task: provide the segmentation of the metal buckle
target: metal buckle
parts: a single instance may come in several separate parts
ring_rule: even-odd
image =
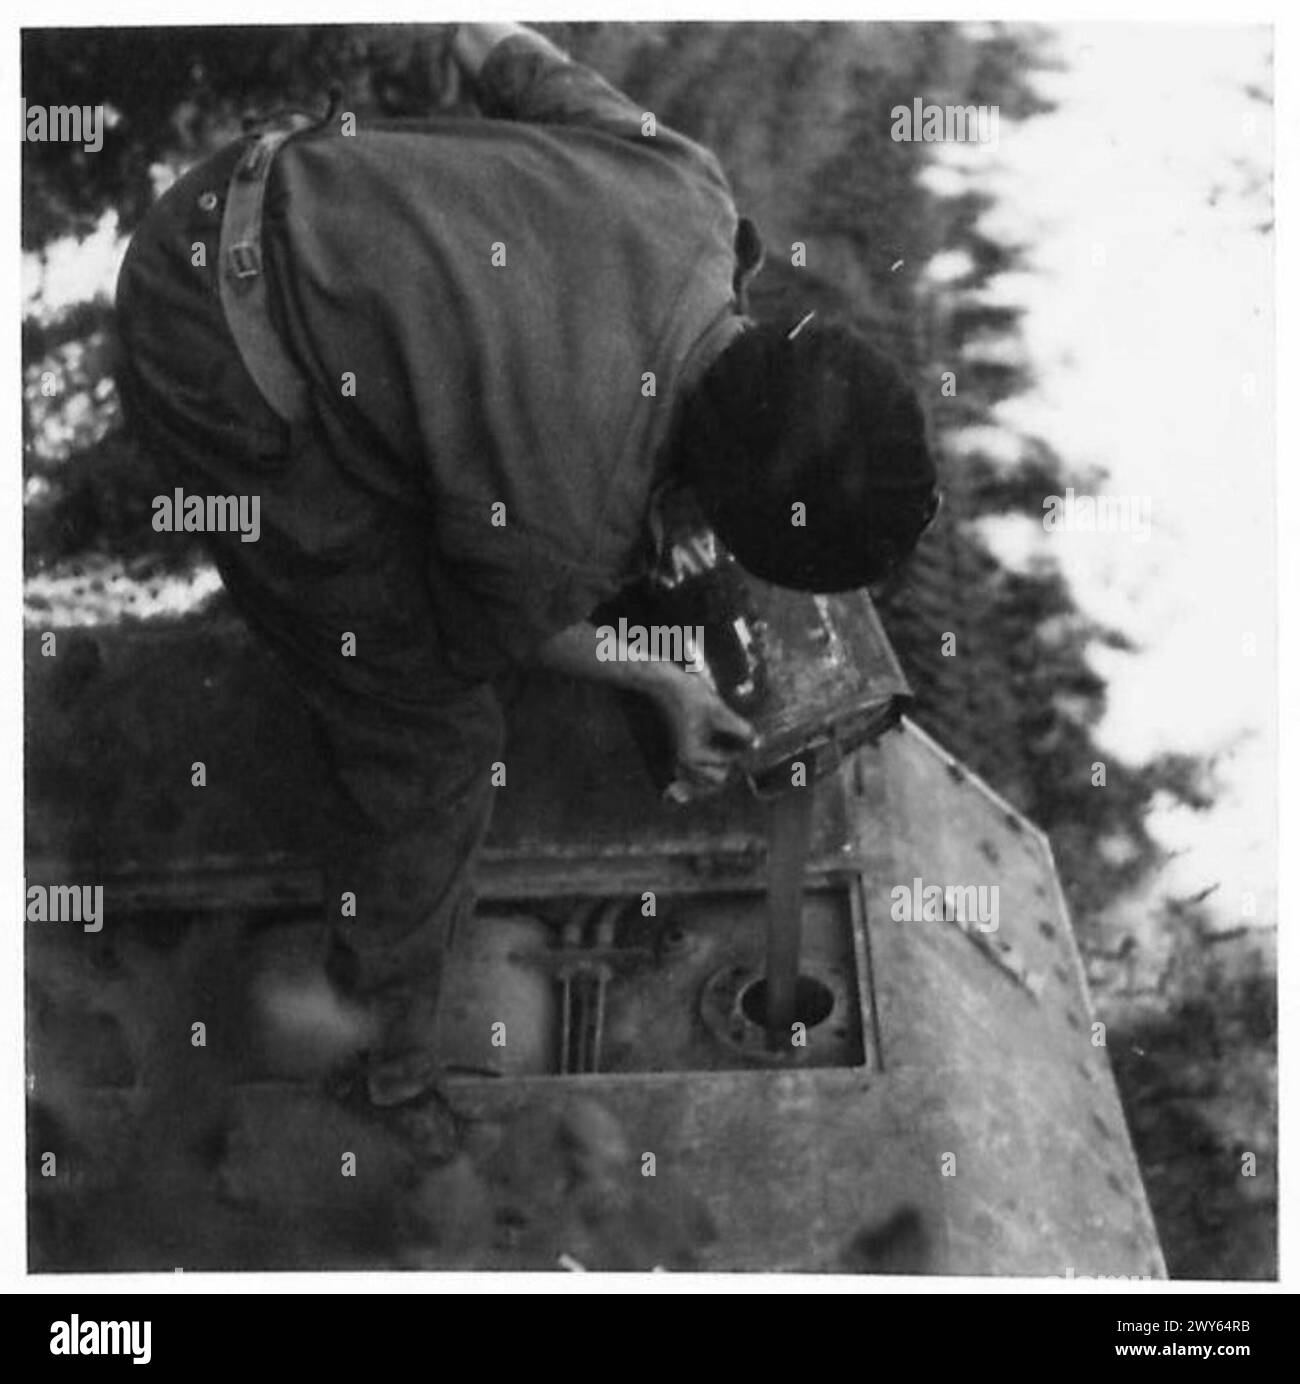
[[[259,247],[246,241],[232,246],[229,251],[229,261],[235,277],[243,279],[257,276],[261,271],[261,259]]]

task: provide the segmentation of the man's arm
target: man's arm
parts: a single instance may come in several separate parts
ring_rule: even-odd
[[[597,658],[600,637],[592,624],[582,620],[561,631],[540,647],[535,661],[541,666],[572,676],[599,681],[648,696],[667,719],[673,738],[679,772],[695,787],[716,788],[724,784],[739,753],[754,741],[752,726],[725,706],[706,673],[692,673],[669,661],[627,660],[625,643],[620,640],[616,659]]]
[[[567,124],[601,129],[619,136],[641,138],[641,110],[595,71],[574,59],[525,24],[487,23],[460,25],[452,41],[451,52],[485,116],[538,124]]]
[[[450,45],[452,60],[472,90],[483,113],[491,117],[532,123],[586,127],[643,145],[650,136],[642,107],[585,64],[575,60],[544,37],[524,25],[503,23],[460,25]],[[713,155],[663,124],[656,124],[653,131],[656,150],[699,164],[712,180],[726,183]]]

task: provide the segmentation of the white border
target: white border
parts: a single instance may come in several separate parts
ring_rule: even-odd
[[[19,141],[12,136],[3,142],[5,243],[11,248],[3,282],[13,310],[8,322],[3,408],[11,460],[8,482],[0,493],[0,549],[3,553],[2,647],[15,651],[0,680],[0,716],[10,754],[0,814],[3,890],[15,906],[0,974],[0,1176],[0,1291],[44,1294],[86,1292],[399,1294],[474,1290],[507,1293],[742,1291],[748,1293],[1128,1293],[1157,1297],[1172,1293],[1249,1294],[1295,1290],[1295,1217],[1289,1196],[1298,1122],[1281,1080],[1280,1145],[1283,1155],[1280,1284],[1174,1282],[1122,1284],[1045,1279],[881,1278],[770,1275],[426,1274],[422,1273],[71,1275],[29,1277],[25,1271],[25,1130],[13,1114],[24,1109],[21,860],[21,496],[18,482],[21,435],[17,382],[21,379],[19,263]],[[1300,89],[1294,8],[1286,3],[1122,0],[1039,0],[982,6],[932,0],[865,6],[861,2],[779,7],[765,0],[711,0],[706,4],[666,0],[654,6],[575,0],[559,5],[491,0],[446,5],[389,0],[380,14],[365,4],[346,4],[323,14],[317,0],[225,0],[219,24],[440,23],[463,19],[582,20],[1016,20],[1042,22],[1105,21],[1186,25],[1267,23],[1275,25],[1276,51],[1278,381],[1294,381],[1300,372],[1294,321],[1286,310],[1300,300],[1295,263],[1296,159],[1300,120],[1292,93]],[[1295,784],[1300,777],[1295,728],[1300,722],[1294,618],[1285,594],[1278,608],[1282,639],[1280,719],[1281,841],[1300,841]],[[1278,491],[1277,532],[1281,594],[1300,592],[1300,546],[1287,531],[1297,493],[1296,389],[1278,388]],[[1280,939],[1281,1072],[1294,1072],[1297,1013],[1294,930],[1283,926]],[[134,0],[119,0],[110,11],[116,25],[212,25],[212,12]],[[104,26],[102,6],[54,1],[29,12],[29,27]],[[19,109],[19,20],[7,20],[0,74],[0,111]],[[1282,852],[1279,913],[1285,919],[1296,896],[1296,852]]]

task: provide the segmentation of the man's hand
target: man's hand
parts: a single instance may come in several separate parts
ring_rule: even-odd
[[[537,664],[573,676],[605,682],[649,697],[657,705],[669,726],[681,781],[698,794],[717,790],[724,785],[742,752],[754,742],[752,726],[728,708],[713,687],[707,671],[690,672],[670,662],[629,660],[623,647],[615,659],[604,661],[597,658],[597,648],[602,642],[590,622],[580,621],[554,636],[537,650]]]
[[[750,724],[727,707],[709,681],[703,675],[685,673],[665,684],[657,699],[668,721],[675,749],[677,770],[682,780],[693,789],[708,791],[720,789],[725,784],[741,754],[753,743],[754,733]]]

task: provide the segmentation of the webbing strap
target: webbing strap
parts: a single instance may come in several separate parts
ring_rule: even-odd
[[[275,154],[290,137],[318,123],[308,116],[293,114],[282,124],[259,135],[239,161],[228,189],[221,230],[219,256],[219,294],[226,319],[248,373],[271,408],[286,421],[296,421],[307,414],[308,388],[286,351],[270,316],[262,250],[262,215],[268,177]]]

